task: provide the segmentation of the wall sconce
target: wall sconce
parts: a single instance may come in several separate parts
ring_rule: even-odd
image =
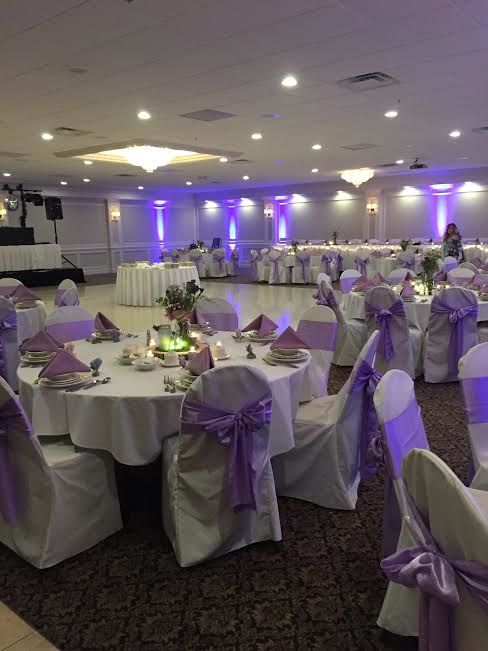
[[[111,221],[114,222],[118,222],[120,219],[120,211],[116,209],[112,209],[110,213]]]
[[[265,218],[269,219],[273,219],[274,215],[274,207],[272,203],[266,203],[264,209],[264,214]]]
[[[368,214],[372,215],[376,215],[378,211],[378,206],[377,199],[376,197],[372,197],[368,199],[367,208]]]

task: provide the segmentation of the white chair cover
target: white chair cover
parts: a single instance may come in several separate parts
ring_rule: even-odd
[[[163,441],[163,523],[180,565],[186,567],[262,540],[281,540],[281,530],[273,474],[269,458],[269,422],[271,415],[271,391],[265,375],[259,370],[240,365],[215,368],[201,375],[188,390],[182,405],[180,435]],[[241,431],[235,425],[235,414],[243,414],[241,422],[254,423],[252,436]],[[250,493],[244,502],[241,490],[236,497],[236,482]],[[251,477],[247,476],[249,455],[253,455]],[[252,506],[239,509],[238,503]],[[207,431],[201,421],[207,421]],[[251,505],[255,500],[256,508]]]
[[[258,254],[257,250],[251,250],[251,279],[260,282],[268,282],[270,273],[269,261],[266,254],[265,258],[263,260],[262,253]]]
[[[369,249],[365,247],[358,248],[354,262],[359,273],[366,278],[374,273],[374,270],[370,269],[369,259],[370,253]]]
[[[236,276],[238,272],[239,264],[239,253],[237,248],[234,248],[231,252],[229,257],[229,261],[227,263],[227,275],[232,276]]]
[[[458,263],[457,259],[451,256],[446,256],[442,262],[442,271],[446,272],[447,273],[452,270],[458,267]]]
[[[269,284],[285,284],[288,280],[288,268],[284,266],[284,262],[283,255],[280,251],[274,249],[269,252],[268,256],[270,265],[269,268],[269,278],[268,280]]]
[[[207,270],[203,255],[201,251],[197,249],[192,249],[189,253],[190,260],[196,267],[200,278],[203,278],[207,276]]]
[[[415,328],[409,328],[402,299],[388,286],[378,286],[367,291],[365,298],[366,321],[369,334],[379,328],[380,334],[376,359],[376,368],[382,373],[392,369],[402,369],[415,379],[417,372],[416,366],[420,366],[422,358],[423,333]]]
[[[470,269],[473,273],[474,274],[478,273],[478,269],[475,265],[470,262],[464,262],[459,265],[460,270],[461,269]]]
[[[56,307],[71,306],[76,306],[80,304],[79,294],[76,286],[66,289],[58,289],[56,293],[55,299],[55,303]]]
[[[350,377],[337,395],[319,398],[300,406],[294,424],[295,448],[272,459],[277,494],[309,501],[327,508],[351,510],[356,506],[361,464],[365,461],[361,451],[365,437],[372,433],[363,430],[363,419],[366,399],[372,403],[372,386],[379,379],[372,369],[379,334],[374,332],[363,349],[352,370]]]
[[[361,273],[355,269],[347,269],[340,275],[340,289],[343,294],[349,293],[351,290],[354,283],[357,279],[361,277]]]
[[[17,317],[15,307],[10,301],[2,296],[0,296],[0,376],[4,378],[13,390],[17,390],[18,386],[17,374],[17,370],[20,363],[20,356],[18,344],[17,325]]]
[[[217,248],[212,251],[212,259],[209,265],[209,275],[212,277],[224,277],[227,275],[226,262],[226,252],[225,248]]]
[[[319,256],[319,263],[318,265],[312,261],[310,270],[311,272],[311,282],[316,283],[318,280],[318,274],[325,273],[333,281],[337,280],[339,276],[338,271],[338,252],[336,251],[327,250]]]
[[[235,331],[238,327],[238,315],[231,303],[221,298],[217,298],[201,297],[196,304],[194,313],[196,323],[202,325],[207,321],[212,328],[218,331]]]
[[[473,462],[469,478],[471,488],[488,491],[488,343],[481,343],[470,349],[459,361],[459,378],[461,382],[467,418]]]
[[[113,469],[113,459],[108,455],[76,451],[67,437],[41,446],[19,402],[10,387],[0,377],[0,422],[4,431],[0,451],[1,470],[0,475],[0,541],[31,564],[40,569],[50,567],[91,547],[122,528],[119,504]]]
[[[424,354],[424,376],[426,382],[435,383],[458,381],[458,361],[467,351],[478,343],[477,322],[477,311],[478,307],[476,295],[470,290],[460,287],[444,288],[433,298],[425,341]]]
[[[9,296],[18,286],[24,284],[16,278],[5,277],[7,278],[0,278],[0,296]]]
[[[292,271],[292,283],[297,284],[307,284],[311,282],[310,261],[310,253],[303,251],[297,250],[295,257],[295,265]]]
[[[46,324],[46,330],[56,338],[63,343],[84,339],[92,334],[94,330],[94,317],[85,309],[79,306],[64,306],[56,309],[47,317]]]
[[[335,349],[337,337],[337,320],[333,311],[329,306],[317,305],[305,311],[298,324],[297,333],[303,341],[309,345],[312,358],[310,373],[309,393],[308,397],[302,392],[301,400],[304,401],[327,395],[327,388],[329,373]]]
[[[466,285],[470,283],[474,277],[475,273],[470,269],[463,267],[458,267],[453,269],[447,273],[447,283],[454,285]]]
[[[181,262],[182,257],[180,253],[179,249],[175,249],[171,250],[171,261],[174,263],[178,263],[180,260]]]
[[[416,273],[408,268],[398,267],[400,268],[393,269],[387,276],[385,280],[391,285],[395,285],[399,284],[405,280],[409,275],[414,278],[416,277]]]

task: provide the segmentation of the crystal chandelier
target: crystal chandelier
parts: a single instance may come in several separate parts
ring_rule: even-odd
[[[341,178],[347,182],[352,183],[357,189],[362,184],[366,182],[374,176],[374,170],[370,168],[359,168],[361,169],[346,170],[341,173]]]
[[[168,148],[156,147],[148,145],[143,146],[135,146],[127,148],[125,155],[128,163],[135,166],[142,167],[146,172],[151,173],[155,171],[159,167],[167,166],[175,157],[174,152]]]

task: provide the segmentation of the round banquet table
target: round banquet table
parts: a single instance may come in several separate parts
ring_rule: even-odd
[[[404,307],[409,325],[415,327],[425,333],[427,329],[430,313],[432,298],[431,296],[425,297],[416,296],[413,302],[408,301],[404,302]],[[353,292],[349,292],[348,294],[344,294],[342,300],[342,309],[347,318],[361,319],[365,320],[365,296],[361,294]],[[488,301],[482,301],[478,300],[478,321],[488,321]]]
[[[35,307],[23,309],[19,308],[16,308],[17,323],[17,339],[19,344],[25,340],[33,336],[45,328],[46,320],[46,313],[43,301],[37,301],[37,305]]]
[[[169,269],[156,265],[143,267],[125,266],[119,266],[117,271],[116,286],[116,302],[121,305],[142,306],[154,306],[156,298],[163,295],[168,287],[173,284],[182,285],[191,280],[200,281],[196,266],[188,266]]]
[[[95,345],[84,341],[76,342],[75,354],[87,364],[95,357],[102,357],[101,377],[111,376],[111,383],[69,393],[62,390],[42,387],[34,383],[41,367],[19,366],[18,373],[20,399],[33,425],[36,435],[71,435],[72,442],[81,447],[108,451],[120,462],[127,465],[143,465],[154,461],[162,451],[162,441],[179,431],[180,409],[184,393],[179,391],[173,394],[164,391],[163,375],[176,377],[182,373],[181,369],[160,367],[153,371],[138,371],[132,366],[121,366],[115,359],[115,355],[134,340],[125,338],[118,343],[106,342]],[[273,400],[270,434],[270,455],[275,456],[294,448],[293,423],[301,396],[309,391],[308,385],[312,380],[310,356],[296,368],[281,366],[270,366],[261,360],[269,346],[255,346],[256,360],[246,360],[245,343],[236,343],[229,333],[219,333],[207,340],[211,344],[221,340],[231,357],[225,361],[216,361],[216,366],[234,364],[249,365],[264,372],[270,384]],[[144,336],[138,337],[142,344]]]

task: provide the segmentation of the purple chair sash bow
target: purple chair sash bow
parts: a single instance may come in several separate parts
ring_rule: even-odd
[[[476,561],[456,560],[450,559],[440,551],[411,498],[407,492],[412,527],[419,544],[415,547],[402,550],[382,560],[380,566],[389,580],[410,588],[418,588],[420,592],[419,617],[419,651],[456,651],[456,642],[454,626],[453,609],[460,605],[460,598],[456,582],[462,583],[472,597],[488,615],[488,566]]]
[[[488,377],[468,378],[462,381],[462,385],[465,407],[467,414],[469,424],[484,423],[488,423]]]
[[[323,305],[329,307],[334,310],[338,308],[338,304],[334,294],[332,290],[329,290],[327,294],[324,294],[322,291],[318,290],[313,294],[313,297],[316,301],[316,305]]]
[[[0,375],[8,381],[6,375],[7,375],[6,364],[6,352],[4,349],[4,336],[8,330],[17,329],[17,316],[15,312],[11,312],[13,313],[8,314],[2,319],[0,321]]]
[[[253,281],[257,281],[258,277],[258,268],[257,270],[258,259],[253,257],[252,257],[250,261],[251,271],[251,278]]]
[[[343,266],[343,257],[339,252],[337,255],[337,271],[338,275],[341,275],[343,272],[344,271]]]
[[[453,308],[441,301],[439,297],[435,295],[431,305],[431,312],[438,314],[448,314],[448,321],[451,329],[448,356],[448,370],[450,374],[457,375],[458,369],[458,363],[463,354],[464,342],[464,330],[465,326],[464,319],[468,316],[474,316],[476,319],[478,312],[478,305],[475,303],[459,308]]]
[[[378,422],[373,401],[373,394],[381,378],[381,374],[374,370],[369,363],[363,360],[359,367],[355,378],[351,386],[351,393],[363,391],[363,402],[361,420],[360,443],[360,475],[362,479],[369,479],[377,472],[377,461],[372,459],[369,451],[371,443],[378,430]]]
[[[329,254],[323,254],[321,258],[321,262],[323,263],[325,272],[327,274],[330,276],[331,272],[331,266],[330,266],[334,259],[334,257]]]
[[[390,321],[392,316],[405,316],[403,303],[400,299],[391,305],[389,309],[380,309],[375,307],[369,303],[365,301],[365,311],[367,316],[373,316],[379,325],[380,334],[379,338],[377,351],[388,361],[394,357],[395,352],[390,329]]]
[[[367,258],[363,259],[359,257],[355,257],[355,263],[359,272],[360,272],[362,276],[366,277],[367,275],[367,264],[369,263],[369,259]]]
[[[171,256],[173,263],[177,263],[179,261],[180,257],[180,256],[179,252],[173,252],[172,251]]]
[[[282,258],[280,255],[279,257],[270,259],[270,261],[273,265],[273,282],[276,283],[280,283],[281,274],[280,269],[280,263]]]
[[[265,425],[270,423],[272,412],[272,397],[264,397],[247,406],[237,413],[232,413],[196,400],[185,400],[182,412],[181,424],[182,432],[194,433],[203,430],[208,433],[216,435],[218,442],[229,449],[227,473],[227,479],[229,503],[235,512],[245,509],[257,510],[257,486],[256,465],[254,456],[255,440],[256,435]]]
[[[296,261],[299,263],[300,267],[301,275],[303,282],[306,282],[306,270],[310,265],[310,255],[308,254],[303,254],[297,253],[296,256]]]
[[[200,272],[200,268],[203,261],[203,257],[201,253],[197,254],[192,254],[190,258],[191,262],[196,266],[198,271]]]
[[[399,259],[397,260],[401,268],[402,267],[411,270],[413,270],[415,265],[415,258],[411,258],[409,259]]]
[[[11,464],[9,450],[9,429],[15,427],[30,436],[32,435],[32,429],[30,424],[27,420],[18,402],[17,398],[12,396],[0,408],[0,510],[5,521],[11,523],[17,521],[20,515],[20,501],[18,483],[14,468]]]
[[[225,254],[223,253],[215,253],[215,251],[212,255],[213,259],[213,261],[219,264],[219,268],[220,272],[225,271]]]

